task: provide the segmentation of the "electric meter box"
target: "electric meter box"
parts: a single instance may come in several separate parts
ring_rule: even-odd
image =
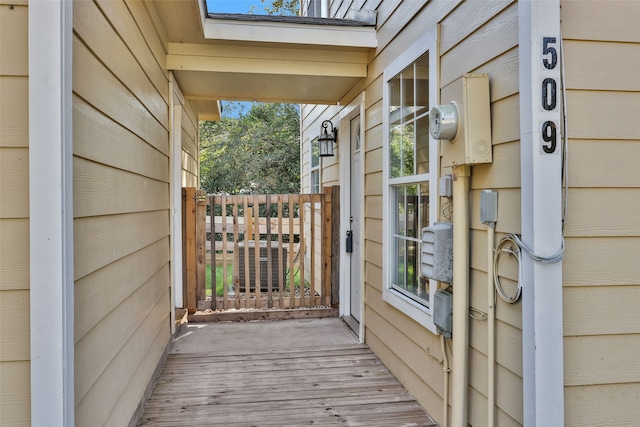
[[[457,107],[457,131],[454,138],[450,140],[441,140],[442,165],[446,166],[479,164],[492,162],[492,143],[489,80],[488,74],[466,74],[441,90],[441,99]]]
[[[435,293],[434,302],[433,317],[436,330],[447,338],[452,338],[452,293],[442,290],[437,290]]]
[[[452,223],[436,223],[432,226],[423,228],[422,233],[421,270],[422,275],[431,279],[447,283],[452,283],[453,267],[453,236]]]

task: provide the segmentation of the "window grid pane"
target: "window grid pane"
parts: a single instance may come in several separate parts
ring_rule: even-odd
[[[428,281],[420,276],[421,227],[428,223],[428,184],[413,184],[394,187],[395,210],[394,215],[395,230],[393,238],[394,246],[393,251],[394,255],[394,272],[392,282],[392,287],[407,296],[423,304],[428,304]]]
[[[390,287],[399,293],[425,306],[429,307],[429,280],[420,274],[422,228],[429,225],[429,189],[430,173],[436,169],[435,165],[430,165],[429,108],[429,52],[427,51],[414,62],[408,65],[392,78],[387,81],[389,98],[388,122],[389,196],[392,208],[391,229],[392,270],[388,276],[391,280]]]

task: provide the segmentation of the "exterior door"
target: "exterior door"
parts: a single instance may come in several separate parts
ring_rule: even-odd
[[[352,244],[352,251],[350,254],[350,312],[352,317],[359,322],[361,318],[361,294],[362,282],[361,271],[362,253],[361,242],[362,238],[361,234],[362,230],[362,208],[361,204],[362,194],[362,172],[361,157],[360,134],[360,115],[351,119],[350,126],[350,142],[351,146],[350,153],[350,193],[349,208],[350,216],[349,221]]]

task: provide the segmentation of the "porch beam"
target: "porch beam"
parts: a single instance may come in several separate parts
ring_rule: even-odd
[[[226,46],[170,43],[167,58],[167,66],[168,70],[186,71],[286,75],[318,76],[335,77],[367,77],[367,54],[363,52],[355,52],[351,51],[335,52],[321,50],[242,47],[242,48]]]
[[[369,48],[375,48],[377,44],[377,35],[375,26],[355,27],[324,25],[316,25],[300,23],[241,21],[216,18],[217,19],[206,18],[203,23],[204,38],[215,40],[230,40],[256,42],[265,42],[278,43]]]

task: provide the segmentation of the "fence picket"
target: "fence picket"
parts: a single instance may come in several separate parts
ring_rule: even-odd
[[[232,276],[233,278],[233,285],[235,297],[235,301],[234,305],[237,310],[240,306],[238,305],[240,292],[238,268],[236,268],[237,265],[239,232],[238,225],[238,208],[239,200],[234,199],[233,204],[233,244],[234,254],[233,261],[234,259]],[[215,299],[215,295],[211,297]],[[226,275],[226,269],[225,272]]]
[[[266,247],[267,269],[267,308],[273,308],[272,289],[273,283],[272,276],[273,272],[272,263],[272,257],[271,248],[272,244],[271,239],[271,196],[267,196],[265,206],[266,209],[265,216],[267,220],[266,239]]]
[[[260,235],[259,230],[256,230],[254,236],[254,254],[255,282],[254,286],[255,294],[255,308],[257,309],[261,308],[261,282],[260,259]],[[255,224],[259,224],[259,216],[260,196],[254,194],[254,218]]]
[[[252,232],[250,225],[253,210],[249,206],[249,199],[247,195],[243,196],[244,208],[244,212],[243,212],[245,223],[248,227],[245,229],[244,240],[244,266],[245,272],[244,279],[246,300],[250,295],[250,258],[249,245],[248,243],[252,238],[251,234]],[[245,300],[245,307],[243,308],[248,308]]]
[[[226,256],[227,252],[227,242],[228,240],[226,227],[222,234],[222,250],[223,254],[222,267],[223,298],[222,309],[228,309],[228,280],[227,273],[228,265],[227,263],[228,257]],[[224,224],[226,222],[226,211],[227,207],[226,200],[227,198],[224,194],[221,199],[221,216]],[[212,295],[214,291],[216,290],[212,290]]]
[[[294,308],[295,304],[295,269],[294,246],[295,241],[293,224],[294,222],[294,204],[295,198],[290,196],[288,200],[289,216],[289,281],[290,303],[290,307]],[[299,227],[303,227],[302,223]]]
[[[217,285],[216,274],[216,264],[217,260],[216,251],[215,245],[211,245],[211,255],[210,259],[211,271],[212,307],[213,311],[217,309],[217,298],[216,289]],[[214,209],[216,202],[216,197],[210,194],[209,199],[209,203],[211,214],[211,218],[215,218]],[[211,234],[211,241],[215,241],[214,231],[212,229]]]
[[[280,194],[277,197],[278,238],[278,269],[282,268],[283,264],[283,233],[282,214],[283,202],[284,196]],[[284,291],[284,276],[286,272],[286,267],[282,273],[283,274],[278,274],[278,280],[279,278],[278,287],[279,292],[278,297],[279,303],[279,307],[283,307],[284,301],[283,297]]]
[[[299,252],[299,260],[300,294],[300,306],[304,306],[305,304],[304,288],[305,276],[305,266],[306,246],[304,218],[304,198],[305,197],[301,196],[298,203],[299,217],[301,232],[299,236],[300,247]]]
[[[310,197],[310,242],[311,250],[309,255],[310,259],[309,301],[310,306],[315,306],[315,302],[316,268],[315,264],[316,260],[316,252],[314,248],[316,241],[315,235],[316,225],[316,203],[315,201],[316,199],[315,194]]]

